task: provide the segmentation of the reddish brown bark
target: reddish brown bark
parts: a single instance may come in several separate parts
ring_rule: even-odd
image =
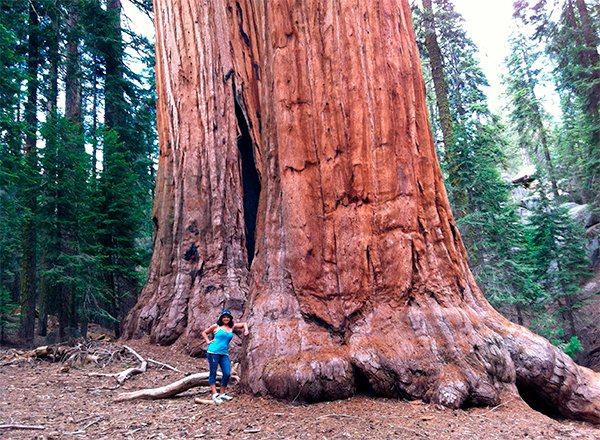
[[[149,281],[136,307],[123,326],[128,338],[148,333],[158,343],[185,342],[192,351],[200,330],[212,323],[221,307],[233,308],[237,318],[243,311],[252,331],[242,356],[242,382],[247,391],[309,402],[346,397],[358,392],[366,381],[380,395],[423,399],[453,407],[471,404],[499,404],[504,393],[516,394],[515,382],[547,400],[565,415],[600,422],[598,378],[590,371],[579,367],[545,340],[502,318],[484,300],[467,266],[465,251],[451,214],[428,123],[424,87],[407,1],[356,2],[226,1],[203,3],[160,0],[155,5],[157,27],[157,73],[161,150],[155,210],[156,237]],[[255,256],[248,273],[243,218],[244,196],[237,139],[247,122],[262,176]],[[238,99],[247,116],[236,121],[234,99]]]
[[[236,319],[243,314],[248,288],[248,257],[246,252],[241,168],[238,150],[238,122],[235,109],[235,98],[253,109],[247,120],[255,139],[259,139],[258,75],[256,29],[252,28],[252,19],[247,17],[239,2],[159,2],[155,4],[158,108],[157,124],[160,140],[160,151],[153,218],[155,225],[154,251],[148,282],[136,305],[123,324],[124,337],[135,337],[147,332],[158,343],[169,344],[178,340],[194,354],[201,342],[200,333],[216,320],[217,313],[224,308],[232,310]]]

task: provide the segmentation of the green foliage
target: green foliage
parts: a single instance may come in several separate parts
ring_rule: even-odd
[[[583,351],[584,349],[579,340],[576,336],[572,336],[568,342],[564,344],[556,345],[562,350],[569,356],[572,358],[575,358],[579,352]]]
[[[10,10],[0,9],[0,290],[3,295],[8,295],[20,278],[21,248],[21,236],[16,232],[22,230],[25,211],[20,187],[25,175],[25,163],[21,148],[23,134],[25,125],[21,118],[21,108],[24,96],[26,41],[26,29],[25,8],[23,4]],[[6,304],[6,297],[2,301]]]
[[[82,213],[87,210],[86,183],[90,174],[90,163],[88,154],[83,150],[83,136],[79,127],[65,118],[51,118],[43,126],[41,132],[46,141],[42,163],[44,171],[43,178],[40,222],[41,230],[41,245],[43,250],[42,275],[44,279],[45,291],[46,312],[58,315],[61,324],[75,326],[77,321],[76,312],[81,303],[79,290],[87,285],[80,275],[81,269],[81,243],[83,239],[80,226]]]
[[[517,141],[521,154],[525,154],[538,168],[546,170],[546,174],[552,179],[553,186],[557,188],[557,181],[554,168],[555,156],[551,150],[551,133],[549,129],[549,122],[550,118],[544,107],[542,100],[537,97],[536,88],[542,84],[542,74],[541,65],[544,60],[543,53],[520,32],[516,32],[510,38],[511,52],[505,63],[507,71],[503,76],[503,81],[506,86],[506,93],[510,102],[510,109],[509,118],[513,132],[517,134]]]
[[[557,136],[556,149],[558,164],[557,170],[563,180],[563,191],[573,200],[579,203],[591,203],[594,209],[599,209],[600,198],[600,59],[597,50],[599,43],[598,36],[597,4],[593,5],[588,1],[577,5],[571,0],[556,5],[539,0],[529,6],[529,2],[520,1],[515,4],[516,15],[524,25],[536,27],[532,37],[534,43],[544,47],[553,65],[553,81],[561,100],[562,122]]]
[[[119,27],[119,10],[108,8],[104,0],[36,0],[35,6],[39,23],[36,29],[39,40],[39,78],[43,78],[36,103],[38,116],[45,112],[39,131],[39,149],[25,155],[24,143],[27,132],[23,109],[27,103],[28,23],[29,2],[12,2],[12,8],[0,8],[0,290],[18,296],[21,256],[27,249],[18,232],[26,227],[35,244],[28,252],[35,257],[41,295],[39,306],[42,318],[48,313],[58,315],[61,326],[74,326],[92,321],[118,324],[139,291],[151,251],[152,224],[150,220],[156,150],[154,81],[153,76],[153,48],[147,40]],[[76,87],[69,90],[82,95],[66,106],[83,102],[80,111],[75,107],[56,107],[56,89],[66,89],[67,80],[72,80]],[[134,73],[127,67],[126,61],[146,63],[147,67],[142,73]],[[67,43],[79,45],[81,56],[69,56]],[[150,2],[139,0],[138,4],[147,13],[151,12]],[[121,118],[111,119],[107,114],[117,108]],[[24,279],[25,286],[36,280]]]
[[[570,217],[566,208],[553,202],[549,199],[543,178],[538,193],[539,200],[537,208],[529,219],[529,247],[535,276],[544,291],[544,300],[551,305],[569,328],[569,337],[576,336],[575,325],[576,319],[574,313],[582,304],[579,298],[580,289],[579,285],[589,272],[589,263],[586,257],[586,250],[583,231]]]
[[[443,47],[444,69],[453,121],[455,143],[439,151],[440,161],[445,177],[445,184],[458,225],[469,255],[469,264],[479,284],[487,298],[498,307],[514,307],[519,315],[522,310],[529,308],[538,295],[538,288],[533,281],[527,251],[525,232],[515,208],[509,200],[510,187],[502,178],[500,170],[505,160],[503,149],[505,145],[503,130],[498,118],[489,111],[483,88],[488,85],[477,60],[477,48],[462,29],[462,17],[454,11],[452,3],[446,0],[437,0],[434,16],[439,45]],[[423,31],[420,27],[421,13],[416,12],[417,35],[422,37]],[[435,126],[439,128],[439,122],[435,120]],[[426,46],[421,42],[420,50]]]
[[[4,287],[0,285],[0,343],[4,343],[6,340],[6,331],[10,328],[16,326],[12,318],[12,314],[14,310],[17,306],[12,300],[10,292]]]
[[[578,230],[558,202],[559,197],[568,197],[577,202],[590,201],[594,182],[598,182],[594,137],[595,126],[590,108],[597,80],[589,80],[598,65],[576,63],[586,50],[585,20],[571,8],[576,20],[566,15],[568,1],[563,6],[563,14],[558,22],[553,22],[547,3],[541,0],[529,6],[529,2],[515,2],[515,9],[522,22],[536,25],[532,39],[519,32],[513,35],[504,78],[510,103],[507,128],[501,125],[498,118],[489,111],[483,89],[488,84],[477,62],[477,49],[461,27],[462,19],[449,0],[436,0],[434,16],[438,44],[442,47],[444,72],[453,120],[455,144],[441,146],[441,131],[430,72],[425,68],[428,103],[447,191],[458,225],[469,255],[469,264],[482,290],[491,303],[511,317],[544,335],[573,355],[581,348],[574,332],[578,309],[581,305],[578,287],[588,270],[582,230]],[[523,217],[511,198],[512,187],[502,178],[501,170],[508,165],[504,153],[510,150],[545,171],[542,181],[542,195],[535,213]],[[546,60],[546,53],[556,62],[554,77],[563,101],[564,122],[560,131],[553,133],[549,117],[535,90],[544,80],[540,67]],[[423,21],[427,16],[413,3],[413,14],[417,40],[424,67],[429,65]],[[552,184],[552,198],[547,195],[546,181]],[[550,42],[545,55],[542,43]],[[512,159],[512,165],[518,167],[519,159]],[[507,145],[508,138],[517,145]],[[569,17],[572,25],[566,28]]]

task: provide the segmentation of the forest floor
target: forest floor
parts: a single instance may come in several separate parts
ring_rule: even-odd
[[[182,378],[183,374],[149,363],[146,372],[131,378],[119,387],[113,377],[89,377],[90,372],[117,373],[138,364],[133,357],[118,356],[123,344],[116,342],[94,342],[96,348],[104,353],[113,353],[112,362],[102,368],[93,362],[79,366],[22,356],[24,352],[15,347],[0,347],[0,439],[227,439],[308,439],[312,440],[357,439],[600,439],[600,427],[585,423],[553,419],[533,410],[518,397],[507,398],[505,402],[494,408],[471,408],[463,410],[452,410],[419,401],[404,401],[378,397],[360,396],[345,400],[306,405],[282,402],[273,399],[237,394],[236,384],[230,387],[235,400],[218,405],[195,402],[196,398],[211,399],[208,387],[193,388],[174,397],[165,399],[115,402],[119,393],[166,385]],[[170,347],[155,346],[144,340],[125,342],[143,357],[165,363],[183,372],[207,371],[206,359],[192,358]],[[22,425],[14,428],[1,427],[7,425]]]

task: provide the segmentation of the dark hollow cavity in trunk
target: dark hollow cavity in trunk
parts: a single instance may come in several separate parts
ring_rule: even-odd
[[[240,154],[242,175],[244,218],[246,231],[246,245],[248,256],[248,267],[250,267],[254,256],[255,246],[255,239],[256,219],[258,208],[261,185],[260,178],[256,168],[254,153],[254,147],[247,122],[243,112],[236,99],[235,108],[239,132],[238,143],[237,143]]]

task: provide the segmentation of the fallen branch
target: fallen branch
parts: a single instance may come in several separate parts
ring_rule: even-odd
[[[139,368],[131,368],[122,372],[117,375],[117,383],[121,384],[134,375],[141,374],[145,372],[147,367],[147,361],[142,358],[138,353],[128,346],[124,346],[124,348],[131,352],[140,362],[141,364]]]
[[[148,359],[147,361],[151,363],[159,365],[163,367],[182,374],[186,376],[190,374],[190,373],[185,372],[181,371],[176,368],[169,365],[152,359]]]
[[[139,360],[141,364],[139,368],[133,367],[119,373],[88,373],[88,376],[93,377],[116,377],[118,383],[122,384],[128,379],[134,375],[141,374],[145,372],[147,367],[147,361],[142,358],[136,351],[127,346],[122,346],[129,351]]]
[[[0,425],[0,429],[13,429],[34,430],[42,430],[47,429],[43,426],[39,426],[23,425],[10,424],[6,424],[4,425]]]
[[[103,420],[103,417],[98,417],[97,419],[89,423],[83,428],[81,429],[84,431],[86,430],[93,425]]]
[[[178,381],[162,387],[150,389],[145,389],[121,394],[114,400],[119,401],[126,401],[140,399],[152,400],[170,397],[197,386],[208,386],[208,372],[203,372],[190,375]],[[217,374],[217,380],[222,379],[222,375],[219,371]],[[231,380],[238,380],[238,376],[231,376]]]

